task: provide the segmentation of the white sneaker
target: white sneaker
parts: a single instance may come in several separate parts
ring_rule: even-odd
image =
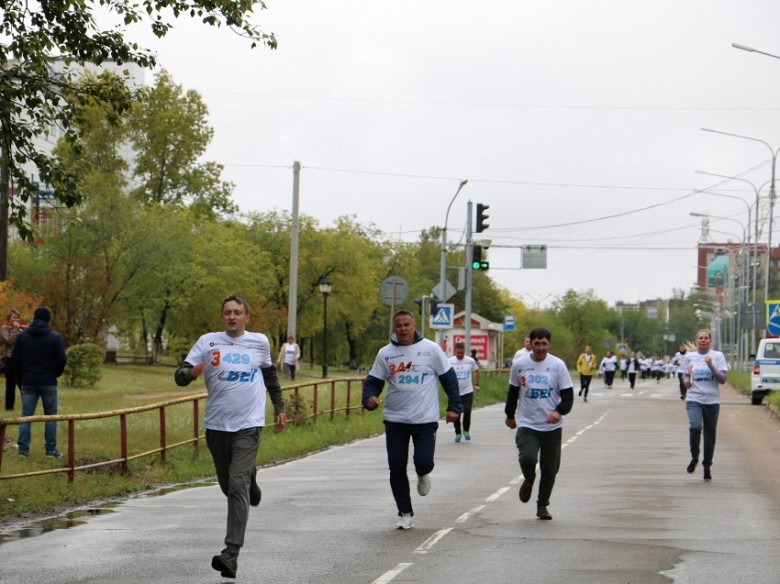
[[[425,496],[429,493],[431,485],[430,476],[426,474],[427,475],[418,475],[418,481],[417,488],[419,496]]]
[[[410,529],[414,526],[412,514],[408,513],[404,513],[399,519],[396,524],[397,528],[406,530]]]

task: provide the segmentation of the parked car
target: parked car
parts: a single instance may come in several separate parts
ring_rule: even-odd
[[[780,338],[761,339],[758,347],[751,377],[751,403],[754,405],[761,405],[764,397],[772,391],[780,391]]]

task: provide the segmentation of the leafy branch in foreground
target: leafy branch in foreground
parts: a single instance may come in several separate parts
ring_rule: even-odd
[[[125,39],[123,26],[147,23],[157,37],[164,38],[180,15],[198,19],[204,24],[217,27],[225,26],[247,39],[253,48],[260,44],[276,49],[277,42],[273,34],[264,33],[251,20],[255,7],[266,8],[261,0],[147,0],[137,3],[132,0],[79,0],[31,3],[24,0],[0,0],[0,149],[0,225],[15,225],[23,239],[31,239],[33,234],[27,210],[42,183],[53,190],[55,199],[69,208],[82,202],[81,176],[60,164],[46,145],[47,140],[61,138],[77,147],[79,140],[79,128],[73,121],[78,111],[86,104],[97,102],[111,104],[112,111],[119,116],[129,109],[134,98],[129,65],[151,70],[156,64],[155,54]],[[92,66],[99,67],[111,62],[115,75],[111,80],[102,77],[96,83],[84,83],[79,79],[83,70]],[[106,12],[119,18],[122,23],[103,28],[96,20],[96,14]],[[34,168],[38,177],[31,175]]]

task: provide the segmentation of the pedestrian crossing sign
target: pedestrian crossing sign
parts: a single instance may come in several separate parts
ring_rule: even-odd
[[[432,313],[430,319],[430,327],[433,329],[449,329],[453,327],[454,304],[448,304],[440,303]]]
[[[767,310],[767,332],[773,336],[780,336],[780,300],[769,300],[766,302]]]

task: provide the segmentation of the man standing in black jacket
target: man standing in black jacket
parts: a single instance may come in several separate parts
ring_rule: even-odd
[[[13,369],[17,374],[22,396],[22,416],[34,416],[39,397],[43,405],[44,415],[56,415],[58,411],[58,395],[57,378],[63,374],[67,359],[64,346],[61,336],[50,328],[51,314],[49,309],[42,306],[35,310],[33,322],[16,337],[12,355]],[[62,453],[57,448],[57,422],[45,422],[45,454],[50,457],[61,457]],[[29,456],[31,424],[27,423],[19,426],[18,449],[19,455],[25,457]]]

